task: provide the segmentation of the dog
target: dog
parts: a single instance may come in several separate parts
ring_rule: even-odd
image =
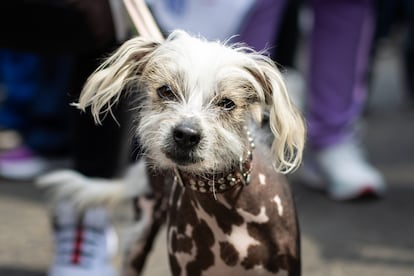
[[[216,41],[209,41],[176,29],[162,42],[136,36],[126,42],[102,63],[87,81],[76,106],[82,110],[89,110],[99,124],[103,113],[108,113],[124,94],[128,96],[132,105],[134,124],[133,131],[142,148],[143,158],[132,166],[121,180],[90,179],[71,171],[54,172],[39,179],[40,185],[53,188],[57,198],[69,198],[82,208],[95,204],[108,205],[134,197],[136,206],[142,211],[141,218],[136,227],[137,242],[131,242],[125,270],[125,275],[139,275],[158,229],[167,220],[167,243],[171,275],[301,275],[300,236],[294,200],[285,174],[294,171],[301,163],[306,131],[302,116],[290,100],[280,72],[270,58],[241,44],[229,44]]]

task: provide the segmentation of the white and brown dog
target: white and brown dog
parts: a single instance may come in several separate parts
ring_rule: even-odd
[[[79,205],[102,204],[137,197],[136,202],[143,212],[139,229],[143,230],[137,244],[131,246],[125,274],[135,275],[140,272],[157,231],[167,216],[168,226],[167,231],[169,256],[172,275],[300,275],[300,252],[299,233],[294,202],[284,174],[292,171],[300,164],[304,143],[305,130],[302,118],[290,101],[282,77],[272,60],[261,54],[240,45],[228,46],[219,42],[211,42],[191,36],[182,31],[174,31],[163,43],[137,37],[126,42],[96,70],[86,83],[78,104],[81,109],[89,108],[98,123],[101,113],[109,111],[125,91],[135,99],[133,106],[136,110],[134,130],[144,151],[144,157],[120,180],[105,180],[89,179],[73,172],[56,172],[39,179],[43,185],[55,187],[58,197],[70,197]],[[262,125],[265,112],[268,112],[268,123],[272,134],[272,144],[268,146],[268,133]]]

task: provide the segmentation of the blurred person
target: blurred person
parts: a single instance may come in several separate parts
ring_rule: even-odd
[[[403,63],[404,80],[407,89],[406,102],[408,102],[408,106],[412,108],[414,105],[414,31],[414,2],[409,0],[376,0],[377,13],[376,20],[377,20],[372,51],[373,58],[375,58],[376,53],[382,42],[391,36],[397,27],[405,29],[403,41]]]
[[[22,139],[21,144],[0,153],[0,177],[18,180],[28,180],[42,173],[55,168],[69,165],[68,155],[69,151],[68,100],[65,91],[69,85],[73,61],[70,56],[47,56],[26,52],[3,49],[0,53],[0,60],[1,72],[4,90],[3,99],[0,105],[0,125],[2,129],[16,131]]]
[[[64,95],[68,97],[66,105],[77,100],[84,82],[100,63],[102,59],[112,51],[130,35],[128,17],[123,9],[122,2],[117,0],[38,0],[29,1],[17,0],[0,2],[0,32],[2,36],[0,47],[5,49],[27,51],[45,56],[52,55],[73,55],[73,63],[65,69],[73,68],[73,74],[67,73],[71,80],[66,88],[65,81],[56,79],[55,97]],[[111,260],[116,251],[116,237],[107,212],[102,208],[89,208],[79,216],[72,205],[67,202],[58,202],[53,209],[54,257],[48,272],[48,276],[80,276],[84,275],[101,276],[111,276],[115,274]],[[83,114],[74,108],[69,108],[69,122],[72,139],[68,146],[73,162],[73,168],[85,175],[96,177],[113,177],[122,172],[129,147],[123,138],[124,128],[128,126],[127,113],[120,114],[114,109],[115,116],[120,125],[109,117],[101,126],[96,126],[89,113]],[[51,112],[44,118],[52,121],[62,110]],[[39,102],[53,101],[46,92],[39,97]],[[27,101],[27,113],[34,106]],[[63,72],[58,76],[66,76]],[[61,126],[66,121],[60,121]],[[43,142],[47,144],[48,137]]]
[[[306,2],[312,10],[314,19],[311,37],[308,89],[306,97],[305,115],[308,126],[308,151],[304,165],[300,171],[306,184],[316,188],[325,189],[331,198],[338,200],[349,200],[368,195],[382,196],[385,191],[385,181],[381,173],[368,162],[359,143],[355,128],[361,117],[361,112],[366,96],[365,74],[368,62],[370,45],[374,26],[374,0],[310,0]],[[273,42],[278,40],[281,21],[287,4],[287,0],[274,1],[270,0],[244,1],[242,3],[235,1],[179,1],[164,0],[155,2],[152,7],[158,21],[163,29],[168,31],[178,27],[193,33],[200,33],[210,39],[227,39],[236,33],[232,40],[246,43],[256,50],[271,49]],[[235,13],[230,13],[232,2]],[[231,29],[227,23],[227,22],[234,22]]]
[[[309,6],[312,10],[314,19],[311,37],[308,89],[305,114],[308,125],[308,157],[302,169],[304,181],[316,188],[326,189],[330,197],[336,200],[350,200],[369,194],[380,196],[384,194],[385,188],[385,182],[382,174],[367,161],[355,133],[355,127],[361,117],[361,112],[366,96],[366,88],[365,77],[369,56],[369,51],[374,25],[374,0],[357,1],[353,0],[340,0],[336,1],[318,0],[309,0]],[[260,27],[264,23],[263,14],[275,21],[286,1],[263,1],[261,9],[257,9],[251,16],[251,24],[244,29],[240,38],[257,49],[261,49],[278,33]],[[326,186],[320,181],[321,177],[326,181]]]

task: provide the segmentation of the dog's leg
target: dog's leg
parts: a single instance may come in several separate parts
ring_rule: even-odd
[[[150,184],[152,189],[152,191],[146,196],[139,197],[134,200],[134,207],[139,220],[134,226],[129,234],[132,239],[129,239],[128,251],[126,254],[124,275],[131,276],[141,275],[148,256],[152,249],[154,241],[160,229],[165,224],[168,206],[168,197],[172,183],[170,184],[172,177],[158,172],[156,176],[154,173],[148,172]]]

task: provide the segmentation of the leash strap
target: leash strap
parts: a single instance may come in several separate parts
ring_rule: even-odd
[[[161,41],[165,40],[151,13],[144,0],[123,0],[125,6],[134,25],[138,32],[141,36],[155,39]]]

